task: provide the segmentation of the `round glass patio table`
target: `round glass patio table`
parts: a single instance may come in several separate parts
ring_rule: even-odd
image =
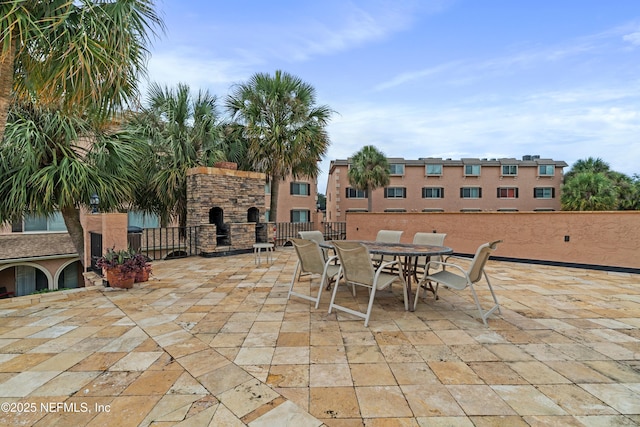
[[[412,277],[416,277],[417,259],[420,257],[426,257],[425,266],[431,256],[444,255],[452,254],[453,250],[449,247],[443,246],[406,243],[389,243],[374,241],[350,240],[352,242],[360,243],[367,247],[371,254],[394,257],[398,257],[401,263],[401,268],[405,283],[410,311],[414,311],[414,299],[417,295],[418,290],[417,288],[415,296],[412,290]],[[333,249],[332,241],[326,241],[319,244],[322,248]]]

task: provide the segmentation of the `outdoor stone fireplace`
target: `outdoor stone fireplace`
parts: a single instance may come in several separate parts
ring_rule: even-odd
[[[251,251],[254,243],[267,242],[269,225],[265,223],[265,174],[214,167],[199,167],[187,170],[187,226],[191,227],[195,226],[201,255],[206,256],[214,256],[229,253]]]

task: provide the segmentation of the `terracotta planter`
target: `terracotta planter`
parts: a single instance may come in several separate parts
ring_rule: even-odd
[[[107,269],[106,272],[107,281],[111,287],[126,288],[132,288],[135,280],[135,272],[122,272],[118,266],[117,268]]]
[[[135,272],[135,283],[145,282],[148,281],[150,272],[148,268],[143,268],[142,270]]]

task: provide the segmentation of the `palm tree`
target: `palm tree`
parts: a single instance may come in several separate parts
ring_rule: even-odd
[[[148,141],[148,150],[138,162],[146,173],[148,186],[141,186],[142,191],[137,194],[137,205],[144,210],[154,212],[159,215],[164,226],[173,218],[178,217],[180,227],[185,227],[187,210],[186,173],[187,169],[197,166],[211,166],[214,162],[222,159],[224,154],[220,147],[220,130],[216,105],[216,98],[207,91],[199,91],[197,96],[193,96],[188,85],[180,84],[174,89],[153,83],[149,87],[146,107],[140,112],[131,116],[127,127]]]
[[[222,137],[221,146],[220,147],[224,154],[224,158],[228,161],[236,163],[239,170],[249,171],[253,170],[252,166],[247,157],[247,153],[249,144],[248,140],[244,136],[244,126],[234,122],[221,124]]]
[[[93,131],[88,122],[77,117],[65,115],[62,109],[52,109],[30,104],[17,103],[11,109],[4,140],[0,146],[0,223],[21,220],[26,213],[47,216],[59,211],[62,215],[69,234],[82,262],[84,261],[84,237],[80,217],[81,206],[89,206],[91,194],[99,194],[101,210],[113,210],[119,208],[132,199],[133,188],[140,180],[136,163],[138,144],[127,132],[105,133]]]
[[[109,1],[73,0],[54,0],[34,1],[12,0],[0,2],[0,142],[4,133],[9,109],[14,97],[22,100],[37,99],[39,103],[52,105],[65,111],[74,110],[99,116],[108,123],[110,113],[120,109],[132,96],[136,95],[138,79],[145,71],[151,37],[156,35],[156,28],[164,31],[164,24],[153,8],[153,0],[113,0]]]
[[[639,198],[638,187],[632,178],[622,173],[614,171],[610,171],[608,174],[608,178],[612,181],[617,193],[617,210],[636,210],[639,206]]]
[[[600,172],[596,173],[587,171],[577,173],[568,181],[562,186],[562,209],[572,211],[592,211],[615,210],[617,206],[617,193],[616,188],[612,182],[604,173]]]
[[[389,185],[390,179],[390,169],[389,164],[385,155],[373,146],[369,145],[364,147],[352,157],[348,175],[350,185],[359,190],[366,192],[368,201],[368,212],[372,212],[372,194],[375,189]]]
[[[564,187],[571,189],[585,184],[586,177],[581,177],[582,183],[571,183],[577,177],[584,173],[589,174],[600,174],[608,180],[613,187],[616,197],[616,204],[610,209],[627,210],[631,210],[638,209],[638,189],[632,178],[622,173],[611,170],[608,163],[599,158],[590,157],[575,162],[569,172],[564,175]],[[595,186],[604,189],[608,192],[610,187],[607,185],[601,187]],[[593,182],[600,181],[600,178],[592,178]],[[589,203],[583,202],[582,206],[589,206]],[[570,203],[571,206],[577,206],[574,203]],[[601,196],[608,197],[605,195],[596,195]]]
[[[606,174],[610,172],[610,167],[608,163],[599,158],[588,157],[587,159],[580,159],[575,162],[572,166],[570,170],[564,175],[565,182],[578,173],[585,172],[602,173]]]
[[[247,158],[253,169],[266,174],[271,187],[270,220],[277,221],[277,205],[280,182],[290,174],[295,178],[302,176],[314,178],[319,174],[318,162],[326,153],[329,143],[329,137],[325,129],[332,112],[326,105],[316,106],[316,97],[314,88],[297,77],[279,70],[272,76],[267,73],[258,73],[252,76],[248,82],[235,86],[226,100],[226,106],[234,121],[243,127],[243,137],[248,141]]]

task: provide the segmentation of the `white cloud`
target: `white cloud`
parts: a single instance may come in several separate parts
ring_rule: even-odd
[[[459,60],[451,61],[419,70],[405,72],[375,86],[374,90],[385,90],[429,78],[437,79],[439,84],[467,85],[482,79],[510,74],[523,70],[539,67],[587,54],[595,54],[606,50],[607,41],[619,35],[621,29],[614,29],[609,31],[590,36],[578,38],[569,42],[541,48],[520,49],[511,55],[507,55],[491,58]],[[640,33],[634,33],[638,39],[631,42],[637,41],[640,45]]]
[[[213,93],[219,96],[225,95],[232,84],[242,82],[251,75],[250,64],[212,58],[202,55],[197,55],[184,51],[166,51],[153,54],[148,66],[149,75],[153,81],[171,86],[183,82],[188,83],[192,89],[208,89]]]
[[[606,88],[580,87],[563,91],[538,92],[502,100],[504,104],[484,104],[478,99],[462,101],[452,107],[407,105],[401,104],[356,104],[335,106],[342,114],[334,118],[329,127],[332,143],[325,161],[322,166],[323,172],[318,181],[321,192],[325,190],[329,160],[346,159],[365,145],[374,145],[388,156],[415,159],[422,157],[458,158],[465,157],[489,158],[510,157],[518,158],[526,154],[538,154],[545,158],[565,161],[570,165],[579,159],[591,156],[604,158],[613,169],[630,175],[637,172],[637,163],[631,159],[640,158],[640,144],[630,139],[632,135],[640,135],[640,114],[636,107],[640,99],[640,84],[633,87],[620,87]]]
[[[278,57],[300,61],[304,61],[316,56],[323,56],[347,51],[359,46],[388,37],[392,34],[407,28],[412,24],[415,8],[406,4],[391,2],[383,2],[378,8],[376,3],[368,2],[359,7],[352,3],[339,2],[324,4],[330,7],[324,11],[324,16],[295,22],[288,26],[268,29],[263,33],[274,35],[269,42],[261,43],[261,50],[266,46],[276,46],[269,49],[270,54]]]
[[[640,46],[640,32],[633,32],[635,33],[628,34],[623,36],[623,40],[635,46]]]

